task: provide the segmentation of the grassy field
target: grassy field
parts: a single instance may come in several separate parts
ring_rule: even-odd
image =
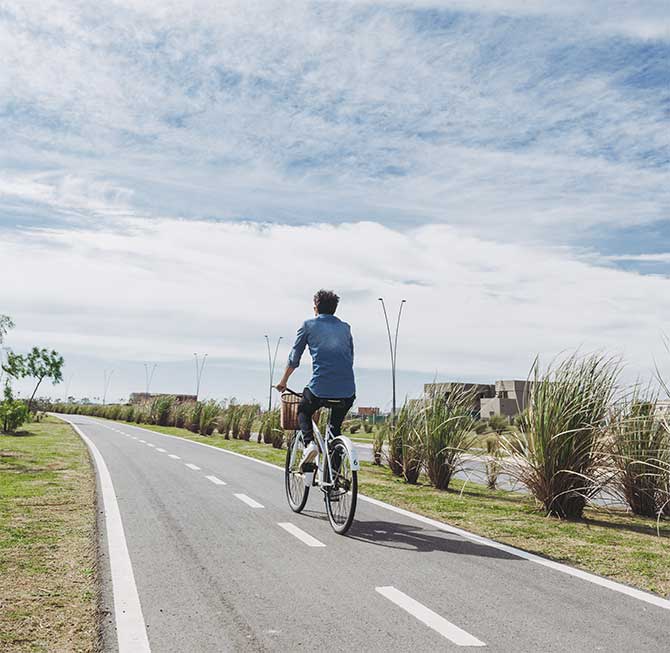
[[[44,422],[27,425],[19,436],[0,435],[0,651],[25,652],[49,651],[54,652],[96,651],[98,646],[97,609],[95,479],[85,445],[69,426],[55,419],[47,418]]]
[[[620,511],[586,509],[585,520],[578,522],[561,521],[541,515],[531,497],[503,491],[491,491],[483,486],[456,480],[448,492],[437,491],[425,482],[412,487],[393,476],[387,468],[363,463],[360,478],[360,491],[367,495],[520,548],[665,596],[670,596],[670,521],[661,521],[659,537],[654,520],[635,517]],[[278,464],[283,466],[285,451],[256,443],[224,439],[218,436],[206,437],[194,435],[182,429],[146,425],[147,429],[188,438]]]

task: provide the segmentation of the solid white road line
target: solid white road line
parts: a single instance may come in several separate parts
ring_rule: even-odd
[[[156,450],[157,452],[166,453],[166,450],[162,448],[156,448]]]
[[[298,527],[291,523],[278,523],[278,525],[286,531],[294,536],[310,547],[325,547],[326,545],[315,538]]]
[[[73,423],[65,420],[74,428],[88,447],[94,459],[98,474],[103,502],[105,518],[105,528],[107,536],[117,637],[119,653],[151,653],[143,615],[132,568],[117,500],[109,471],[98,449],[88,437]]]
[[[173,459],[179,459],[181,458],[177,455],[173,454],[170,454],[167,456]]]
[[[201,468],[194,464],[189,463],[185,463],[185,466],[193,470],[199,471]]]
[[[208,475],[204,478],[206,478],[216,485],[226,485],[226,482],[213,475]]]
[[[413,616],[458,646],[480,647],[486,644],[445,619],[430,609],[402,592],[391,586],[375,588],[377,592],[392,602],[405,610]]]
[[[363,501],[396,513],[446,532],[455,534],[469,541],[502,551],[518,557],[549,568],[555,571],[566,574],[658,607],[670,611],[670,600],[587,572],[489,539],[450,525],[389,504],[359,493],[358,498]],[[204,443],[166,434],[150,431],[141,427],[132,426],[137,429],[167,438],[175,439],[195,445],[212,449],[220,453],[245,459],[261,465],[273,468],[283,473],[284,467],[242,454]],[[100,425],[100,421],[96,419],[91,422]]]
[[[245,494],[237,493],[239,494],[234,494],[234,496],[251,507],[254,508],[263,508],[264,506],[256,501]]]

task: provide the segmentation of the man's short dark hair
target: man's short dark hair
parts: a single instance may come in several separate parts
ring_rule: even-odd
[[[340,297],[335,293],[333,291],[320,289],[314,296],[314,304],[319,314],[328,314],[333,315],[338,307]]]

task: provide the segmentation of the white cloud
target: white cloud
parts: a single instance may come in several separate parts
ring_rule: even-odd
[[[524,377],[536,353],[549,357],[569,348],[602,349],[627,356],[631,375],[650,371],[655,356],[662,360],[661,332],[670,319],[670,280],[596,266],[576,259],[561,250],[498,244],[469,236],[447,226],[428,226],[402,233],[373,223],[305,227],[164,220],[152,222],[130,219],[118,222],[115,229],[33,231],[2,242],[0,254],[4,269],[12,271],[11,282],[0,287],[0,304],[18,323],[10,344],[18,349],[38,343],[69,353],[84,353],[102,360],[185,360],[204,348],[214,360],[247,362],[252,368],[263,364],[262,338],[265,333],[281,334],[289,341],[300,321],[309,316],[311,295],[319,286],[334,287],[342,294],[341,316],[352,324],[356,339],[358,367],[385,370],[388,361],[378,297],[384,295],[392,308],[402,298],[409,300],[402,327],[400,364],[403,371],[421,372],[428,381],[437,372],[443,377]],[[378,398],[384,389],[361,387],[358,396]]]

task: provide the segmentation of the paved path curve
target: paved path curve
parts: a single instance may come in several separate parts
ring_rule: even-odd
[[[361,502],[349,537],[332,533],[318,492],[312,492],[304,515],[292,514],[285,501],[282,472],[271,465],[129,425],[67,415],[97,452],[99,490],[102,463],[108,470],[118,508],[147,639],[146,651],[161,652],[258,651],[455,651],[465,647],[485,647],[492,651],[518,652],[667,651],[670,626],[670,602],[613,584],[607,588],[585,573],[581,578],[515,555],[510,547],[490,547],[484,539],[445,531],[434,522],[393,511],[376,502]],[[117,587],[112,587],[109,559],[124,553],[107,545],[108,500],[101,508],[103,603],[107,614],[104,641],[106,650],[134,651],[116,625],[124,629],[122,617],[114,618],[114,598],[127,588],[128,575],[115,578]]]

